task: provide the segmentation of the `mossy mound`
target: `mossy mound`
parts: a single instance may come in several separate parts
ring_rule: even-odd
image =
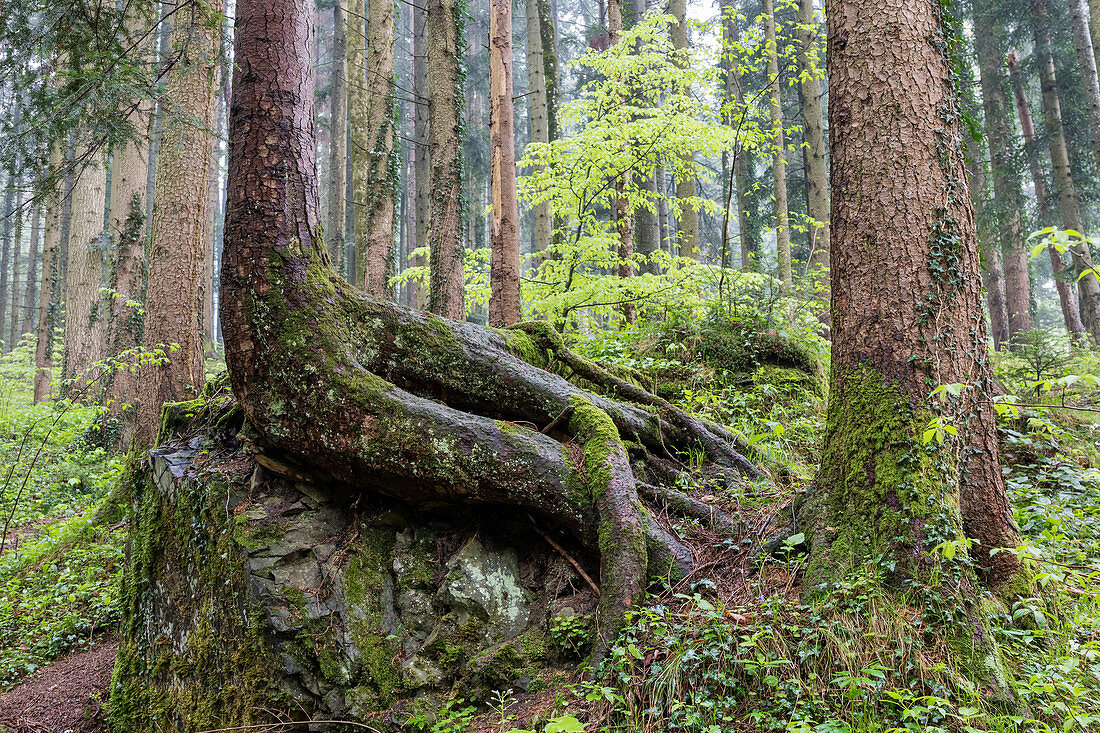
[[[365,720],[378,730],[399,728],[414,713],[429,716],[459,691],[464,699],[487,699],[494,688],[524,689],[524,681],[568,658],[567,651],[549,642],[550,619],[564,610],[590,613],[596,605],[567,561],[530,531],[530,525],[485,510],[442,517],[375,500],[308,476],[251,446],[239,412],[224,390],[214,389],[201,400],[168,407],[163,422],[161,444],[128,482],[132,511],[120,649],[111,688],[110,719],[114,731],[189,731],[261,724],[275,720]]]

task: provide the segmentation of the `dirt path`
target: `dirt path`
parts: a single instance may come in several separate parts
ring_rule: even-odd
[[[0,694],[0,733],[61,733],[65,731],[76,733],[102,733],[107,730],[103,717],[111,673],[118,647],[117,641],[113,638],[101,642],[85,651],[74,653],[45,667],[39,672],[8,692]]]

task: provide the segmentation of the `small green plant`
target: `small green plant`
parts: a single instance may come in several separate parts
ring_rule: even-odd
[[[590,648],[592,643],[592,625],[590,617],[578,615],[566,616],[554,616],[550,621],[550,636],[552,641],[568,654],[579,658],[584,656]]]

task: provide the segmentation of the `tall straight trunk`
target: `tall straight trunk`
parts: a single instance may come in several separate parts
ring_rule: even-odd
[[[928,42],[952,32],[939,6],[920,0],[886,3],[828,0],[829,119],[832,144],[832,361],[829,405],[821,468],[798,525],[810,541],[805,589],[865,573],[864,562],[887,563],[891,568],[882,590],[909,588],[909,583],[938,585],[970,619],[955,636],[952,646],[968,668],[981,668],[981,659],[998,659],[985,605],[978,596],[972,566],[991,587],[1019,580],[1019,561],[1013,552],[989,553],[995,548],[1016,548],[1020,543],[1001,473],[995,414],[988,406],[993,390],[986,345],[973,210],[968,191],[949,47]],[[934,544],[943,540],[964,542],[966,537],[977,539],[969,553],[936,577]],[[920,442],[935,409],[958,430],[933,449]],[[966,383],[969,388],[937,408],[929,398],[936,384]],[[886,150],[906,151],[903,157],[882,154]]]
[[[462,28],[461,11],[454,0],[428,0],[426,24],[428,72],[430,173],[429,178],[428,236],[430,276],[429,311],[456,320],[465,320],[464,282],[464,249],[461,237],[462,221],[462,116],[464,104],[461,82],[460,32]]]
[[[428,246],[428,220],[431,161],[429,151],[429,118],[427,64],[426,12],[421,4],[412,6],[412,70],[414,108],[413,115],[413,163],[414,194],[413,207],[415,224],[414,239],[411,248],[416,249]],[[428,304],[424,288],[418,283],[413,286],[413,307],[423,309]],[[422,268],[426,263],[424,256],[417,256],[412,264]]]
[[[35,304],[38,282],[38,271],[39,247],[42,219],[40,206],[36,203],[32,210],[26,281],[21,312],[22,322],[19,331],[24,334],[32,334],[35,330],[36,317]]]
[[[1100,0],[1088,0],[1088,4],[1089,26],[1095,61],[1098,69],[1100,69]]]
[[[365,288],[365,255],[367,247],[368,219],[368,206],[365,197],[370,167],[368,125],[368,87],[366,73],[366,18],[367,8],[365,0],[348,0],[348,8],[346,30],[346,69],[347,73],[349,130],[348,150],[351,163],[352,216],[353,228],[347,235],[351,237],[354,270],[349,270],[349,279],[356,284]]]
[[[13,244],[12,240],[14,233],[14,219],[20,205],[16,201],[16,196],[21,184],[18,176],[7,175],[5,179],[6,189],[4,200],[2,230],[0,248],[0,353],[10,348],[10,344],[4,343],[5,326],[7,322],[5,308],[9,286],[10,255]],[[18,134],[21,118],[21,109],[18,97],[12,99],[12,127]]]
[[[669,13],[675,18],[670,29],[672,43],[677,52],[677,64],[686,69],[691,62],[687,20],[687,0],[669,0]],[[700,255],[699,213],[695,207],[681,202],[679,222],[679,247],[681,255],[698,259]],[[689,172],[683,178],[676,176],[676,197],[682,200],[697,197],[697,184],[694,172],[694,155],[690,152],[685,158],[684,163]]]
[[[1008,335],[1010,340],[1018,342],[1020,334],[1033,328],[1030,309],[1031,289],[1025,228],[1023,196],[1019,171],[1016,166],[1015,127],[1013,109],[1008,100],[1008,81],[1002,67],[1005,54],[1003,26],[995,16],[996,11],[988,0],[975,0],[973,8],[975,47],[977,55],[995,202],[991,212],[1003,262]]]
[[[823,93],[818,71],[808,51],[817,38],[814,0],[799,0],[798,13],[798,36],[801,49],[799,56],[801,75],[801,108],[804,127],[803,134],[805,145],[807,214],[810,218],[819,223],[811,226],[808,233],[810,241],[809,270],[824,288],[823,297],[828,302],[829,234],[829,214],[830,204],[827,153],[824,133],[822,101]]]
[[[630,214],[628,201],[624,193],[629,186],[631,173],[627,171],[618,176],[614,185],[616,193],[612,212],[619,237],[618,257],[620,262],[617,268],[617,275],[621,278],[629,278],[634,276],[633,258],[634,254],[634,223]],[[609,45],[613,46],[620,42],[623,29],[622,0],[608,0],[607,9]],[[636,309],[633,303],[625,299],[620,308],[623,324],[631,324],[636,322]]]
[[[511,0],[490,0],[489,72],[490,76],[490,166],[492,211],[489,325],[497,327],[508,326],[521,321],[519,217],[517,191],[514,134],[512,17]]]
[[[62,197],[63,181],[57,179],[63,163],[62,141],[56,138],[51,142],[46,180],[49,187],[44,197],[45,217],[41,278],[39,293],[36,334],[37,338],[35,363],[34,400],[37,404],[49,396],[54,356],[53,350],[54,332],[60,322],[60,295],[62,288],[61,258],[62,212]]]
[[[9,351],[18,345],[19,337],[19,326],[22,320],[18,311],[19,295],[20,291],[19,268],[22,245],[24,220],[23,211],[22,190],[17,193],[16,209],[14,213],[14,230],[10,261],[10,270],[11,280],[9,290],[10,296],[8,302],[0,301],[0,309],[7,309],[9,314],[8,322],[7,347]],[[21,175],[17,180],[17,185],[21,185]]]
[[[106,318],[105,303],[100,290],[105,285],[104,246],[104,218],[106,202],[106,168],[100,155],[92,155],[75,178],[70,196],[71,212],[69,226],[64,300],[65,304],[64,362],[63,376],[69,380],[83,376],[94,377],[90,372],[93,364],[104,357],[106,349]]]
[[[396,117],[394,54],[394,3],[390,0],[368,0],[366,71],[366,97],[365,130],[367,169],[362,189],[356,189],[356,199],[364,210],[365,233],[359,236],[362,257],[357,259],[358,277],[367,292],[376,297],[394,297],[388,283],[393,274],[394,210],[397,185],[397,163],[394,128]]]
[[[204,228],[204,279],[202,309],[202,327],[205,352],[213,354],[215,339],[215,322],[213,305],[214,273],[215,269],[217,216],[220,198],[220,175],[219,164],[221,152],[220,134],[225,98],[220,92],[224,87],[227,68],[219,64],[218,74],[221,80],[215,98],[215,109],[211,125],[214,136],[211,146],[206,194],[208,198],[206,208]]]
[[[1044,116],[1059,208],[1064,228],[1083,231],[1078,198],[1071,171],[1061,112],[1053,54],[1051,49],[1049,19],[1045,0],[1032,0],[1031,8],[1035,47],[1040,73]],[[1077,281],[1082,322],[1095,341],[1100,342],[1100,283],[1097,279],[1088,247],[1078,241],[1070,250]]]
[[[782,117],[781,83],[778,62],[778,50],[776,38],[776,27],[773,0],[762,0],[765,29],[765,52],[767,56],[767,82],[769,86],[769,104],[773,151],[773,175],[775,210],[775,225],[780,282],[784,289],[790,289],[792,278],[786,168],[786,151]]]
[[[348,109],[347,58],[348,34],[347,29],[347,0],[333,0],[333,42],[329,116],[331,141],[328,165],[328,194],[324,233],[328,251],[334,270],[339,273],[343,272],[343,253],[345,238],[346,201],[345,196],[347,172]]]
[[[979,145],[970,134],[965,135],[969,191],[974,208],[975,228],[983,265],[981,272],[990,319],[991,331],[995,349],[999,350],[1009,340],[1008,315],[1000,249],[992,245],[996,238],[991,231],[988,192],[983,158]]]
[[[168,73],[164,95],[178,106],[180,114],[165,119],[156,171],[148,264],[149,273],[145,306],[144,341],[146,348],[165,348],[174,343],[179,347],[167,354],[170,362],[151,368],[140,384],[140,401],[133,439],[140,445],[149,445],[155,437],[162,404],[195,397],[205,383],[202,321],[206,270],[206,209],[209,204],[207,190],[214,139],[212,133],[218,84],[220,25],[212,21],[221,10],[217,1],[196,7],[194,13],[176,22],[171,43],[173,51],[184,53],[181,62]]]
[[[1046,178],[1043,169],[1030,106],[1025,91],[1022,75],[1018,68],[1015,52],[1009,52],[1007,60],[1027,156],[1042,226],[1054,219],[1051,201],[1046,190]],[[1066,269],[1062,256],[1054,247],[1048,247],[1054,279],[1067,332],[1078,342],[1085,331],[1072,282],[1066,279],[1072,276]]]
[[[1084,90],[1084,98],[1089,115],[1090,129],[1090,139],[1095,159],[1100,170],[1100,81],[1097,74],[1097,67],[1089,21],[1089,10],[1086,0],[1069,0],[1069,5],[1073,28],[1073,33]]]
[[[556,53],[553,47],[544,47],[544,21],[553,24],[548,11],[548,0],[525,0],[528,83],[529,87],[528,102],[530,137],[532,143],[549,143],[551,139],[550,130],[550,114],[551,108],[548,92],[547,60],[553,59],[556,72]],[[553,228],[549,202],[542,202],[533,208],[535,249],[540,252],[545,251],[551,244]],[[553,29],[551,24],[551,44]]]

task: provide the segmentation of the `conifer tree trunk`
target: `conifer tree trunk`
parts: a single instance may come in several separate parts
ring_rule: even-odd
[[[974,208],[976,235],[980,248],[983,267],[981,271],[989,315],[994,348],[998,350],[1009,341],[1008,316],[1004,288],[1004,280],[1000,250],[993,246],[994,237],[990,229],[986,178],[982,156],[978,144],[971,135],[965,135],[965,145],[967,160],[967,171],[970,194]]]
[[[1055,218],[1046,188],[1046,177],[1042,167],[1039,148],[1029,103],[1025,92],[1022,75],[1018,68],[1015,52],[1010,52],[1007,61],[1023,135],[1028,162],[1041,219],[1040,224],[1045,226]],[[1085,332],[1073,283],[1067,279],[1073,276],[1066,269],[1062,256],[1054,247],[1047,247],[1066,329],[1075,342],[1079,342]]]
[[[149,369],[141,380],[139,405],[133,438],[141,445],[149,445],[156,435],[162,404],[194,398],[205,383],[202,319],[206,270],[206,209],[210,202],[207,190],[214,138],[210,132],[214,125],[221,26],[213,21],[221,7],[216,3],[195,3],[191,13],[178,17],[171,39],[172,52],[180,54],[180,61],[168,74],[164,95],[178,106],[180,114],[166,117],[157,161],[148,263],[148,279],[145,302],[144,343],[147,348],[165,348],[174,343],[179,347],[167,354],[169,363]]]
[[[22,195],[21,189],[17,194],[16,208],[14,215],[12,244],[10,260],[10,272],[11,280],[9,290],[10,296],[7,302],[0,300],[0,309],[6,309],[9,314],[6,346],[9,351],[18,345],[19,337],[18,328],[21,322],[18,310],[18,306],[20,287],[19,268],[22,245],[24,221]],[[17,178],[17,185],[22,186],[22,176]]]
[[[366,92],[365,130],[367,166],[363,189],[357,189],[356,199],[365,210],[365,235],[358,238],[366,246],[357,262],[360,273],[357,280],[364,283],[365,290],[376,297],[393,297],[393,291],[388,284],[393,274],[394,212],[397,184],[397,158],[395,150],[394,126],[396,118],[394,51],[394,5],[392,0],[368,0],[366,71]]]
[[[414,192],[415,232],[413,248],[428,247],[428,222],[431,162],[429,147],[429,114],[427,68],[426,12],[422,5],[418,4],[412,8],[412,73],[414,97],[413,127],[414,137]],[[414,288],[414,308],[423,309],[428,303],[422,287],[418,284]],[[417,256],[414,266],[422,267],[426,264],[425,257]]]
[[[34,400],[37,404],[49,396],[53,365],[53,334],[60,320],[59,294],[62,288],[61,257],[62,182],[56,179],[61,168],[63,160],[61,141],[56,139],[50,143],[49,163],[46,179],[54,183],[47,190],[44,198],[45,214],[41,277],[37,315]]]
[[[1090,129],[1090,139],[1096,163],[1100,166],[1100,82],[1097,75],[1097,64],[1093,46],[1089,20],[1089,10],[1085,0],[1069,0],[1069,5],[1077,54],[1085,95],[1085,102],[1089,113]]]
[[[697,259],[700,257],[699,212],[693,206],[681,204],[678,239],[680,255]],[[671,37],[674,48],[681,54],[677,59],[677,63],[684,69],[690,62],[690,49],[688,37],[687,14],[687,0],[669,0],[669,12],[675,19],[670,29]],[[676,179],[676,197],[682,200],[695,197],[697,193],[697,184],[694,174],[687,176],[684,180]],[[694,155],[689,153],[684,161],[689,168],[694,167]]]
[[[104,220],[106,201],[106,168],[101,157],[96,154],[88,157],[85,166],[76,176],[70,196],[71,206],[64,294],[65,314],[63,375],[67,380],[84,376],[95,377],[90,372],[93,364],[104,357],[106,349],[106,320],[105,303],[99,289],[104,285]]]
[[[365,289],[367,239],[369,228],[369,208],[366,196],[370,174],[368,107],[368,87],[366,67],[366,20],[367,6],[365,0],[348,0],[346,64],[348,91],[349,138],[348,143],[351,165],[352,214],[353,226],[350,233],[354,260],[354,271],[349,270],[349,280]]]
[[[462,22],[456,0],[427,0],[426,34],[427,38],[430,173],[429,177],[428,234],[430,276],[429,311],[459,321],[465,318],[464,281],[464,246],[461,238],[462,224],[462,165],[461,144],[463,136],[462,114],[464,107],[460,47]]]
[[[779,270],[778,275],[783,289],[790,289],[792,278],[786,168],[786,151],[782,117],[781,81],[779,72],[774,5],[773,0],[762,0],[765,29],[765,52],[767,56],[767,82],[769,86],[769,107],[772,132],[774,197],[775,203],[775,225]]]
[[[512,13],[510,0],[490,0],[489,72],[490,76],[490,165],[492,208],[489,325],[497,327],[509,326],[521,321],[519,217],[517,193],[514,134]]]
[[[347,131],[348,101],[347,68],[348,23],[347,0],[333,0],[333,43],[332,54],[333,62],[329,112],[331,141],[328,165],[328,195],[324,234],[330,259],[337,273],[343,272],[343,256],[345,240],[347,169]]]
[[[995,202],[992,213],[996,235],[999,240],[1004,270],[1004,283],[1008,336],[1011,341],[1017,341],[1020,334],[1033,328],[1030,309],[1031,291],[1020,172],[1015,163],[1015,125],[1007,93],[1008,81],[1002,69],[1004,54],[1004,30],[995,16],[996,10],[985,0],[977,0],[973,5],[975,48],[977,53]]]
[[[953,80],[950,44],[928,42],[955,32],[939,6],[920,0],[881,3],[856,0],[829,0],[827,7],[832,169],[832,359],[830,395],[821,469],[800,515],[811,547],[803,586],[815,594],[826,583],[862,573],[865,561],[883,568],[885,589],[934,584],[971,619],[953,646],[973,669],[983,669],[982,660],[997,659],[985,608],[967,574],[965,537],[979,540],[968,552],[981,577],[992,586],[1011,588],[1021,569],[1013,552],[989,553],[995,548],[1015,548],[1019,543],[1001,473],[982,312],[980,268]],[[922,437],[934,415],[948,421],[958,433],[928,447]],[[966,387],[938,407],[929,397],[936,384],[965,383]],[[932,547],[947,540],[962,548],[952,561],[936,555]],[[952,565],[938,574],[931,570],[937,562]],[[882,154],[888,150],[905,150],[903,158]]]
[[[1042,91],[1043,111],[1054,177],[1054,181],[1063,227],[1083,232],[1078,196],[1072,176],[1062,118],[1050,38],[1049,19],[1045,0],[1031,0],[1032,23]],[[1077,280],[1082,323],[1096,342],[1100,345],[1100,286],[1088,247],[1077,241],[1070,249],[1074,272]]]
[[[37,271],[42,218],[40,205],[35,204],[32,210],[30,236],[26,282],[21,313],[22,323],[19,331],[24,334],[31,334],[35,332],[36,315],[35,304],[38,282],[38,271]]]
[[[806,169],[807,211],[810,218],[822,223],[810,229],[811,251],[808,264],[810,273],[817,272],[818,283],[824,288],[823,298],[828,303],[829,233],[829,211],[830,207],[827,152],[824,132],[822,103],[823,93],[819,75],[811,62],[808,50],[816,39],[816,21],[813,0],[799,0],[798,13],[798,36],[802,49],[800,53],[802,110],[804,130]]]
[[[548,0],[525,0],[527,57],[529,92],[528,98],[530,141],[536,143],[549,143],[553,138],[551,133],[553,104],[552,99],[556,90],[556,50],[553,46],[553,23]],[[549,202],[542,202],[534,208],[534,233],[536,250],[541,252],[547,249],[551,242],[553,227]]]

